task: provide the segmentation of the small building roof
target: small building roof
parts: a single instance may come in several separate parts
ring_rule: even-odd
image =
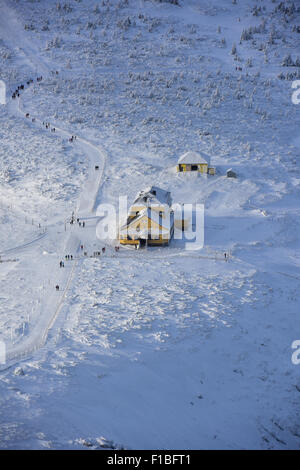
[[[179,157],[178,162],[180,164],[203,164],[207,163],[209,166],[210,162],[210,156],[201,151],[199,152],[192,151],[188,151],[181,156]]]

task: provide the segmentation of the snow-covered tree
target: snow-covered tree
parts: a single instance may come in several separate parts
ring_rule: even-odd
[[[292,59],[290,54],[289,54],[285,56],[283,60],[281,65],[284,66],[294,66],[294,63]]]

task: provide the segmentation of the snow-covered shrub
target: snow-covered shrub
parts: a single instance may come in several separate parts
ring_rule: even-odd
[[[289,15],[289,16],[293,15],[296,11],[295,5],[294,2],[291,4],[290,5],[286,5],[286,2],[282,1],[279,3],[280,4],[276,6],[274,11],[276,12],[280,11],[281,12],[285,15]]]
[[[126,32],[131,25],[131,21],[129,17],[126,18],[122,20],[119,20],[117,24],[119,28],[125,30]]]
[[[245,40],[248,41],[246,40],[251,40],[253,37],[252,31],[250,27],[249,29],[243,29],[241,36],[241,41]]]
[[[86,26],[86,29],[96,29],[96,24],[90,21],[89,20]]]
[[[124,8],[129,5],[129,0],[120,0],[117,5],[117,8]]]
[[[289,54],[285,56],[283,60],[281,65],[284,66],[293,66],[295,65],[292,59],[290,54]]]
[[[31,24],[25,24],[24,26],[24,30],[29,30],[34,31],[35,29],[33,25]]]
[[[268,44],[273,45],[275,43],[274,38],[274,34],[271,30],[271,32],[268,39]]]
[[[69,3],[65,3],[62,8],[64,11],[64,12],[68,13],[72,12],[72,8]]]
[[[252,12],[253,16],[260,16],[258,15],[262,13],[262,11],[261,7],[257,7],[257,5],[254,5],[253,10],[252,8]]]
[[[0,44],[0,56],[3,60],[7,60],[11,58],[11,53],[9,49],[4,46],[1,46]],[[1,72],[3,73],[2,70]]]
[[[170,4],[179,6],[179,0],[154,0],[158,3],[168,3]]]
[[[60,48],[61,46],[61,39],[57,36],[52,40],[48,41],[46,45],[46,50],[48,50],[52,48]]]
[[[298,71],[292,72],[287,72],[285,75],[282,71],[278,76],[278,78],[282,80],[291,80],[300,79],[300,69],[296,70]]]

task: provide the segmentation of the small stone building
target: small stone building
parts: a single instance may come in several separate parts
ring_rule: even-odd
[[[226,173],[226,176],[229,178],[236,178],[237,176],[235,172],[231,169],[228,169]]]

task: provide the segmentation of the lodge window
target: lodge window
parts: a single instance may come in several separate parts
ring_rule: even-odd
[[[197,171],[198,169],[198,165],[191,165],[191,171]]]

